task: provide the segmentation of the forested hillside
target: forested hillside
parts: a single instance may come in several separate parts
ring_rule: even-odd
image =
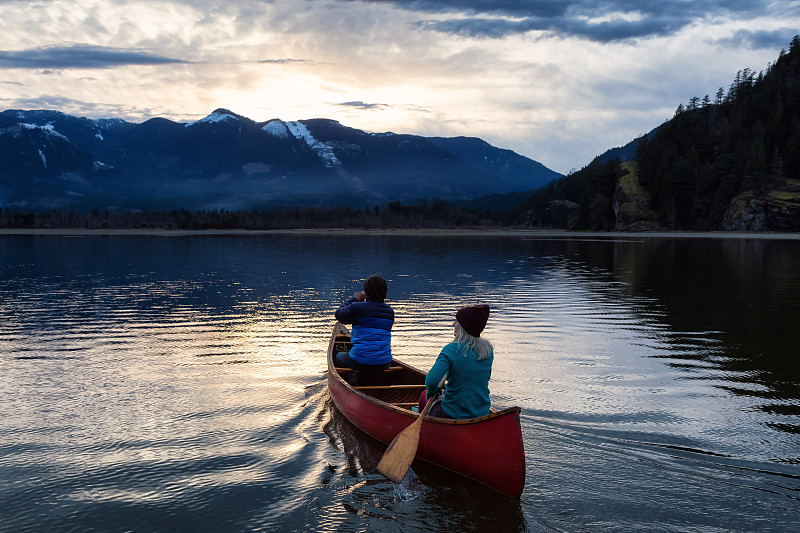
[[[584,168],[550,184],[520,206],[515,219],[539,225],[570,226],[581,229],[642,229],[800,231],[800,37],[794,37],[788,51],[782,51],[776,61],[760,72],[745,69],[737,73],[728,90],[720,88],[714,96],[694,97],[686,104],[679,105],[674,117],[660,127],[650,138],[642,136],[633,163],[596,160]]]

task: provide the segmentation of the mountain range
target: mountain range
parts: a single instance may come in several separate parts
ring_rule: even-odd
[[[62,209],[79,211],[98,210],[224,209],[249,210],[289,206],[344,206],[360,208],[387,204],[393,201],[412,202],[426,199],[469,200],[483,196],[535,190],[561,175],[533,160],[473,137],[444,138],[388,133],[369,133],[326,119],[257,122],[221,108],[204,118],[193,123],[179,123],[158,117],[139,124],[117,119],[87,119],[48,110],[8,110],[0,113],[0,208],[29,212]]]

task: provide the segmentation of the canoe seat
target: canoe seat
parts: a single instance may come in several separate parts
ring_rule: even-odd
[[[388,385],[357,386],[353,388],[359,390],[382,390],[405,389],[421,389],[427,387],[424,383],[422,384],[410,384]]]
[[[350,368],[344,367],[338,367],[334,369],[339,373],[346,372],[353,372],[354,370]],[[383,372],[394,371],[398,371],[403,370],[403,367],[399,366],[393,366],[383,370]]]

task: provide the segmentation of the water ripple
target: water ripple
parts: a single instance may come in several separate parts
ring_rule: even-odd
[[[698,244],[685,252],[652,242],[494,239],[261,237],[0,239],[0,418],[1,531],[417,531],[522,531],[755,530],[766,524],[775,531],[798,521],[800,405],[792,339],[781,334],[800,298],[793,262],[797,248],[760,255],[755,250]],[[521,405],[528,476],[521,501],[508,501],[481,487],[425,464],[413,465],[423,489],[415,500],[401,501],[375,467],[385,447],[354,428],[331,403],[325,382],[325,353],[336,307],[374,270],[390,280],[390,302],[398,313],[393,335],[393,353],[425,371],[452,336],[453,313],[461,306],[485,301],[493,307],[485,335],[496,347],[490,394],[496,406]],[[734,283],[723,278],[750,253],[767,259],[744,263]],[[781,278],[750,291],[743,279],[766,280],[765,271]]]

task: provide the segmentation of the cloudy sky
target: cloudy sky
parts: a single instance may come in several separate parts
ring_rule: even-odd
[[[596,155],[652,129],[671,116],[678,104],[728,87],[739,69],[764,70],[800,31],[800,0],[273,0],[215,1],[207,0],[0,0],[0,109],[57,109],[70,114],[95,118],[120,117],[137,123],[158,115],[180,121],[197,120],[220,106],[256,120],[326,117],[366,131],[480,137],[497,146],[512,149],[562,173],[585,165]]]

